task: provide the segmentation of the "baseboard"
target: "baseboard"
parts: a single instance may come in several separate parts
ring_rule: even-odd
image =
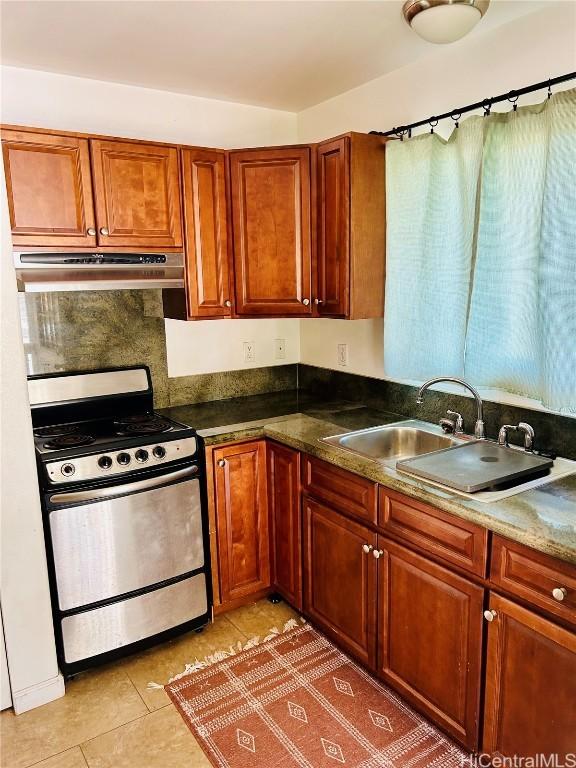
[[[57,676],[19,691],[12,691],[13,706],[15,714],[19,714],[43,705],[64,696],[65,692],[64,677],[59,673]]]

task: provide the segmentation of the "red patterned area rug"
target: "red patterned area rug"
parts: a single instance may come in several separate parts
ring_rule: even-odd
[[[339,765],[351,768],[460,768],[468,764],[466,753],[409,707],[392,691],[379,683],[308,624],[304,624],[236,654],[224,654],[215,663],[194,665],[198,670],[168,684],[166,690],[213,765],[219,768],[335,768]]]

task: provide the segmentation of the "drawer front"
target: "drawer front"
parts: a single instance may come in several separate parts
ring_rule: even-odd
[[[302,466],[304,490],[309,494],[328,503],[331,507],[362,520],[375,524],[377,515],[377,488],[376,484],[347,471],[336,467],[328,463],[305,455]]]
[[[65,660],[69,664],[120,648],[178,626],[206,614],[208,607],[206,579],[204,572],[192,577],[132,598],[62,618],[62,632]]]
[[[576,567],[572,565],[498,536],[494,536],[493,542],[490,575],[491,583],[512,594],[553,615],[576,625]]]
[[[400,494],[380,487],[380,497],[378,525],[388,533],[410,544],[426,555],[430,555],[482,577],[486,575],[488,530]]]

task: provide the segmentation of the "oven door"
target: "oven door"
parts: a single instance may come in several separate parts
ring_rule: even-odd
[[[179,469],[168,474],[138,480],[118,486],[62,492],[50,495],[49,525],[54,564],[59,610],[67,611],[141,590],[204,567],[205,562],[203,520],[199,479],[196,466]]]

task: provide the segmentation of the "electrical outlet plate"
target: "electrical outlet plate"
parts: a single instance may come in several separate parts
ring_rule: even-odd
[[[245,362],[255,362],[256,358],[255,345],[253,341],[243,341],[244,359]]]
[[[286,339],[274,339],[274,353],[275,359],[285,359],[286,355]]]
[[[339,365],[345,367],[348,365],[348,348],[346,343],[339,343],[337,349],[337,356]]]

